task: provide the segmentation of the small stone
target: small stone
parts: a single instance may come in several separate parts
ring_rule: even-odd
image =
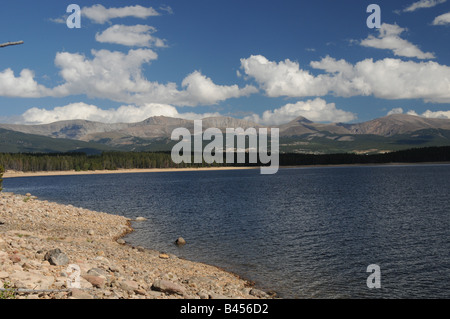
[[[162,253],[159,255],[159,258],[164,259],[169,259],[170,258],[168,254]]]
[[[98,268],[93,268],[87,271],[88,276],[89,275],[94,276],[102,276],[106,278],[108,275],[108,274],[105,270]]]
[[[32,196],[31,193],[26,193],[26,195],[24,196],[31,197]]]
[[[66,254],[62,252],[59,248],[58,248],[47,252],[43,259],[47,260],[51,265],[62,266],[60,265],[65,265],[69,263],[69,260]]]
[[[265,292],[258,289],[254,289],[254,287],[249,293],[250,295],[260,298],[266,298],[267,296],[267,294]]]
[[[28,270],[33,270],[37,268],[35,265],[30,262],[28,263],[29,262],[25,262],[24,264],[23,262],[22,268]]]
[[[20,244],[17,242],[14,241],[10,243],[10,246],[13,248],[20,248]]]
[[[45,255],[43,251],[37,251],[35,254],[35,258],[39,260],[44,260]]]
[[[125,241],[121,238],[120,238],[116,240],[117,243],[121,245],[124,245],[125,243]]]
[[[72,289],[71,293],[71,297],[68,298],[73,299],[93,299],[93,296],[88,293],[81,291],[83,290],[76,289]]]
[[[184,238],[180,237],[175,241],[175,244],[180,245],[178,246],[185,245],[186,243],[186,242]]]
[[[112,291],[113,297],[115,297],[119,299],[126,297],[124,295],[125,291],[123,294],[121,291],[115,289],[113,290]]]
[[[160,279],[172,281],[177,281],[178,277],[174,274],[170,272],[168,273],[164,273],[161,277]]]
[[[243,287],[245,288],[240,289],[241,293],[245,295],[251,294],[250,293],[250,292],[252,288],[247,287]]]
[[[8,258],[8,253],[4,252],[5,251],[0,251],[0,261],[5,260]]]
[[[51,297],[53,298],[51,299],[65,299],[65,298],[67,295],[67,293],[63,292],[59,292],[57,293]]]
[[[4,279],[9,277],[9,276],[8,272],[2,271],[0,273],[0,279]]]
[[[146,291],[144,289],[138,288],[140,289],[136,289],[134,292],[139,295],[146,295]]]
[[[21,260],[20,256],[16,254],[10,256],[10,260],[14,263],[19,263]]]
[[[138,217],[137,216],[136,221],[145,221],[148,219],[144,217]]]
[[[127,291],[135,291],[139,289],[139,286],[137,282],[130,280],[124,280],[119,283],[120,288]]]
[[[152,290],[160,291],[165,293],[182,295],[186,292],[184,287],[180,285],[167,280],[161,280],[157,279],[159,280],[155,280],[152,286]]]
[[[120,268],[116,265],[114,264],[110,264],[108,269],[110,269],[108,270],[115,273],[119,273],[120,272]]]
[[[93,285],[82,276],[78,279],[80,279],[80,285],[81,287],[79,288],[86,289],[92,289],[93,287]]]
[[[60,277],[59,278],[58,277],[53,285],[58,289],[63,289],[67,287],[67,279]]]
[[[154,298],[158,298],[164,295],[162,292],[150,290],[146,293],[151,297]]]
[[[145,252],[145,248],[141,246],[138,246],[137,249],[139,252]]]
[[[105,285],[105,278],[99,276],[89,275],[84,275],[83,278],[85,279],[95,287],[98,288],[103,289]]]
[[[220,294],[214,293],[210,293],[210,296],[209,294],[210,299],[231,299],[228,297]]]
[[[207,292],[202,291],[198,293],[198,295],[200,298],[201,299],[209,299],[209,294],[205,293]]]
[[[94,229],[93,231],[92,229],[88,231],[88,235],[93,236],[95,234]]]
[[[106,257],[102,256],[98,256],[94,258],[94,260],[106,265],[109,265],[110,263],[110,262]]]

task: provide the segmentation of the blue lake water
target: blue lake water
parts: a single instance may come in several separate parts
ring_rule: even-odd
[[[4,191],[24,194],[29,192],[43,199],[134,218],[141,215],[149,219],[144,222],[133,222],[136,231],[125,238],[131,244],[172,253],[184,258],[216,265],[255,282],[258,288],[276,291],[281,298],[450,298],[450,165],[410,165],[406,166],[372,166],[293,168],[280,169],[276,175],[262,175],[256,170],[177,172],[16,178],[4,180]],[[369,264],[378,264],[381,270],[381,289],[368,289],[366,282],[369,275],[366,271]],[[178,248],[174,242],[181,235],[189,244]]]

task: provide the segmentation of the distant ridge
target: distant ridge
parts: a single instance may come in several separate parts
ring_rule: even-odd
[[[179,127],[193,128],[193,120],[189,120],[162,116],[155,116],[140,122],[132,123],[106,123],[83,120],[74,120],[60,121],[48,124],[31,125],[13,124],[0,124],[0,128],[30,134],[52,137],[76,139],[85,141],[94,136],[114,132],[120,135],[129,134],[136,137],[169,137],[174,128]],[[356,124],[330,123],[315,123],[301,116],[285,124],[272,126],[280,128],[280,136],[292,136],[318,132],[327,132],[335,134],[370,134],[382,136],[389,136],[427,129],[441,129],[450,130],[450,119],[428,118],[404,114],[395,114]],[[203,118],[203,128],[214,127],[221,129],[241,127],[245,129],[251,127],[259,128],[265,126],[246,120],[230,117],[221,116]]]
[[[441,129],[450,130],[450,119],[430,118],[425,118],[418,116],[403,114],[394,114],[362,123],[353,125],[349,128],[352,134],[371,134],[385,136],[389,136],[417,131],[425,129]]]
[[[0,128],[0,153],[60,153],[73,152],[91,154],[98,154],[104,151],[112,150],[114,149],[106,145],[70,139],[56,138],[52,138],[40,135],[28,134]]]
[[[0,124],[0,128],[30,134],[42,135],[49,137],[66,138],[87,141],[95,139],[123,136],[128,136],[148,138],[169,137],[174,129],[180,127],[184,127],[191,129],[194,127],[193,120],[189,120],[160,116],[151,117],[143,121],[134,123],[106,123],[83,120],[76,120],[60,121],[48,124],[31,125],[7,124]],[[222,129],[229,127],[241,127],[245,129],[251,127],[262,127],[255,123],[240,119],[229,117],[209,117],[203,119],[203,128],[214,127]]]
[[[336,123],[317,123],[301,116],[285,124],[269,127],[278,127],[282,141],[286,151],[303,153],[315,152],[379,152],[402,149],[414,146],[437,146],[450,145],[450,119],[428,118],[404,114],[395,114],[356,124]],[[154,116],[137,123],[105,123],[83,120],[72,120],[36,125],[0,124],[0,129],[50,138],[57,138],[96,143],[96,145],[104,145],[112,149],[137,151],[148,150],[169,150],[174,143],[170,138],[174,129],[181,127],[186,128],[193,132],[194,124],[193,120],[159,116]],[[223,131],[227,128],[261,128],[265,126],[250,121],[223,116],[203,118],[203,130],[212,127],[218,128]]]

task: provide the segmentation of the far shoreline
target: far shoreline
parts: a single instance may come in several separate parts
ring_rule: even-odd
[[[342,164],[322,164],[302,165],[298,165],[280,166],[280,169],[285,168],[322,168],[331,167],[329,168],[338,167],[356,167],[360,166],[364,167],[373,166],[410,166],[433,165],[450,165],[450,162],[391,162],[389,163],[364,163]]]
[[[78,171],[73,170],[65,171],[46,171],[28,172],[9,170],[5,171],[2,178],[34,177],[53,176],[97,175],[116,174],[149,173],[176,172],[188,172],[211,171],[242,170],[247,170],[260,169],[260,166],[254,166],[232,167],[223,166],[223,167],[174,168],[159,168],[137,169],[98,170]],[[294,165],[280,166],[279,169],[310,168],[322,168],[345,167],[355,167],[360,166],[364,167],[371,166],[409,166],[432,165],[450,165],[450,162],[418,162],[414,163],[408,162],[394,162],[390,163],[365,163],[343,164],[323,164],[301,165]]]
[[[77,171],[73,170],[65,171],[48,171],[26,172],[20,171],[8,170],[3,174],[3,178],[31,177],[52,176],[60,176],[83,175],[93,175],[116,174],[139,173],[149,173],[172,172],[184,172],[207,171],[239,170],[259,169],[259,167],[200,167],[198,168],[161,168],[139,169],[128,169],[106,170],[99,170]]]

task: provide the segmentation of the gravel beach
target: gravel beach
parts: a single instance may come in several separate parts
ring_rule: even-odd
[[[195,299],[259,299],[273,297],[253,287],[251,283],[216,267],[181,259],[176,256],[125,244],[121,237],[132,231],[131,225],[133,221],[124,217],[41,200],[30,194],[24,196],[11,193],[0,193],[0,289],[0,298],[35,299],[170,299],[174,298]]]

